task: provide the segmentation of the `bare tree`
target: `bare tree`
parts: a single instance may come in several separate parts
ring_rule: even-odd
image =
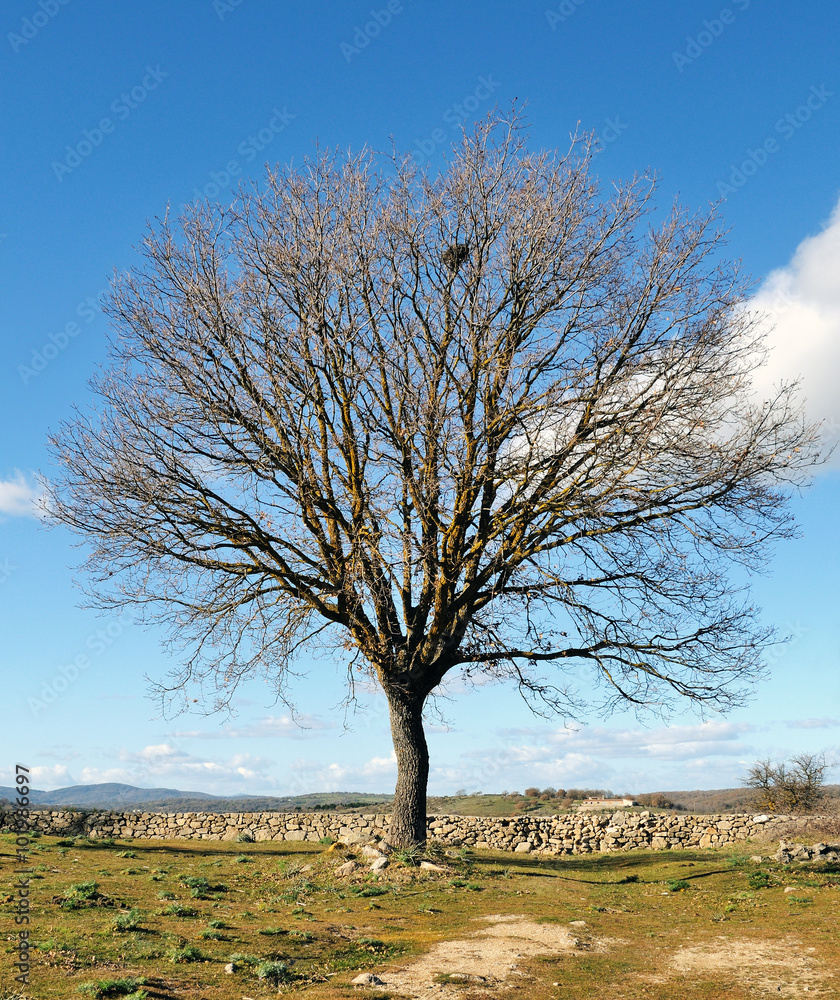
[[[720,257],[721,238],[714,213],[694,217],[677,206],[653,225],[653,179],[644,175],[603,194],[589,171],[589,145],[576,139],[565,154],[528,151],[520,122],[495,115],[464,137],[445,171],[433,178],[417,171],[410,158],[321,154],[298,170],[281,169],[225,207],[195,204],[176,225],[165,219],[149,231],[137,269],[115,281],[109,311],[118,333],[111,367],[93,381],[100,408],[63,426],[52,442],[65,471],[52,490],[52,514],[90,541],[89,588],[100,607],[140,606],[149,621],[166,623],[190,652],[168,690],[183,693],[191,681],[214,684],[217,707],[226,703],[240,678],[260,669],[276,680],[279,695],[297,654],[314,643],[347,653],[350,694],[359,669],[381,685],[388,701],[398,772],[391,836],[399,844],[424,841],[428,754],[421,715],[428,699],[453,672],[512,680],[535,710],[577,714],[585,705],[625,703],[661,710],[676,699],[722,709],[738,701],[762,668],[762,649],[772,636],[727,576],[729,564],[759,570],[774,540],[794,534],[786,497],[817,458],[815,430],[800,419],[793,385],[753,404],[748,387],[762,352],[736,267]],[[592,668],[583,692],[568,675],[580,663]]]
[[[813,810],[824,794],[825,777],[831,765],[827,761],[825,754],[802,753],[792,756],[788,762],[776,763],[766,759],[758,761],[748,770],[744,785],[756,791],[756,802],[759,808],[777,812],[808,812]]]

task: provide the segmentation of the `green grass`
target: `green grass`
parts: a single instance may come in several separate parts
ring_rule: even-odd
[[[293,978],[288,966],[285,962],[275,960],[271,961],[261,962],[256,968],[257,977],[261,980],[265,980],[275,985],[289,981]]]
[[[24,994],[31,1000],[65,1000],[69,997],[194,998],[221,1000],[268,997],[280,990],[304,991],[309,1000],[347,1000],[361,994],[348,984],[362,970],[382,975],[450,939],[476,940],[483,916],[507,914],[545,923],[547,935],[570,933],[582,944],[577,951],[519,957],[519,995],[530,1000],[584,1000],[607,993],[629,1000],[751,1000],[767,991],[749,976],[768,975],[760,959],[736,970],[725,963],[677,974],[672,960],[681,948],[723,948],[727,940],[764,949],[775,944],[792,962],[771,969],[783,995],[805,995],[795,980],[797,957],[806,951],[814,979],[803,981],[813,995],[832,995],[831,971],[840,966],[840,944],[834,931],[840,892],[840,874],[818,864],[783,866],[765,858],[760,864],[748,860],[755,849],[624,853],[556,857],[442,849],[445,872],[430,871],[397,859],[374,880],[363,870],[349,880],[333,873],[348,851],[327,854],[319,843],[258,842],[248,847],[249,864],[235,863],[242,848],[234,842],[134,840],[138,868],[160,875],[175,892],[160,892],[160,884],[127,874],[119,850],[100,844],[71,851],[44,837],[31,852],[31,862],[45,878],[31,884],[32,982]],[[14,870],[0,866],[0,914],[14,928]],[[454,1000],[483,999],[486,989],[455,977],[447,987]],[[0,982],[15,985],[11,939],[0,952]],[[13,857],[13,837],[0,834],[0,856]],[[445,978],[462,970],[445,964],[435,971]],[[194,889],[206,897],[199,902],[188,897]],[[230,960],[237,967],[232,975],[223,971]],[[259,979],[259,968],[275,970]]]
[[[200,962],[208,960],[209,956],[205,955],[198,947],[188,945],[181,948],[172,949],[169,954],[169,960],[174,963],[185,963]]]
[[[118,932],[125,932],[139,930],[140,926],[141,914],[139,909],[132,908],[128,911],[117,915],[112,924],[113,929]]]
[[[748,874],[747,880],[749,887],[754,890],[767,888],[770,884],[771,877],[769,871],[759,870]]]
[[[79,992],[86,996],[97,999],[102,998],[130,997],[138,999],[149,995],[140,989],[148,981],[142,977],[131,976],[117,979],[106,979],[93,983],[82,984],[79,988]]]
[[[187,906],[177,903],[173,903],[162,911],[163,915],[186,918],[190,917],[194,917],[198,915],[198,911],[193,907]]]

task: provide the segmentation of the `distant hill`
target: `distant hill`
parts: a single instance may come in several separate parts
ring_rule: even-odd
[[[47,791],[32,789],[29,796],[31,804],[36,807],[72,807],[84,809],[131,809],[172,811],[242,812],[311,810],[335,807],[355,809],[390,803],[392,796],[346,792],[328,793],[314,793],[309,795],[280,797],[247,795],[231,797],[216,796],[206,793],[165,788],[144,788],[118,783],[101,783],[89,785],[78,785]],[[14,787],[0,786],[0,800],[12,801],[17,793]]]
[[[33,804],[44,805],[73,805],[79,807],[101,808],[122,807],[131,808],[142,805],[149,801],[161,802],[186,798],[203,801],[212,800],[215,796],[200,792],[186,792],[169,788],[142,788],[122,783],[102,783],[98,784],[71,786],[50,791],[30,790],[30,800]],[[11,800],[17,793],[13,787],[0,787],[0,796]]]
[[[734,789],[711,790],[677,791],[659,793],[675,805],[688,812],[709,814],[720,813],[735,813],[755,811],[754,794],[749,788],[732,788]],[[825,796],[830,799],[840,798],[840,785],[824,785]]]

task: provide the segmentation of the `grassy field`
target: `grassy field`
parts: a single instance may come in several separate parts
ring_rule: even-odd
[[[14,837],[0,836],[0,919],[4,944],[0,958],[0,999],[97,997],[245,1000],[298,992],[314,998],[423,996],[473,1000],[502,996],[546,998],[622,998],[744,1000],[758,996],[840,996],[840,867],[809,865],[784,867],[768,859],[774,845],[689,852],[639,852],[551,859],[491,852],[437,851],[438,872],[395,861],[378,876],[362,868],[347,878],[334,873],[351,852],[319,844],[132,841],[103,843],[37,838],[30,855],[32,969],[28,986],[15,984],[17,949]],[[374,972],[384,984],[360,989],[349,984],[362,971]]]

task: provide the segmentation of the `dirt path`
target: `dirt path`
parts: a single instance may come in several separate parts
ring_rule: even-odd
[[[519,967],[520,960],[541,954],[570,953],[597,950],[605,943],[592,943],[583,920],[570,925],[533,922],[522,916],[491,915],[479,919],[486,925],[467,938],[441,942],[419,959],[404,967],[382,973],[380,977],[388,988],[414,999],[452,997],[453,989],[467,983],[492,988],[523,975]]]

